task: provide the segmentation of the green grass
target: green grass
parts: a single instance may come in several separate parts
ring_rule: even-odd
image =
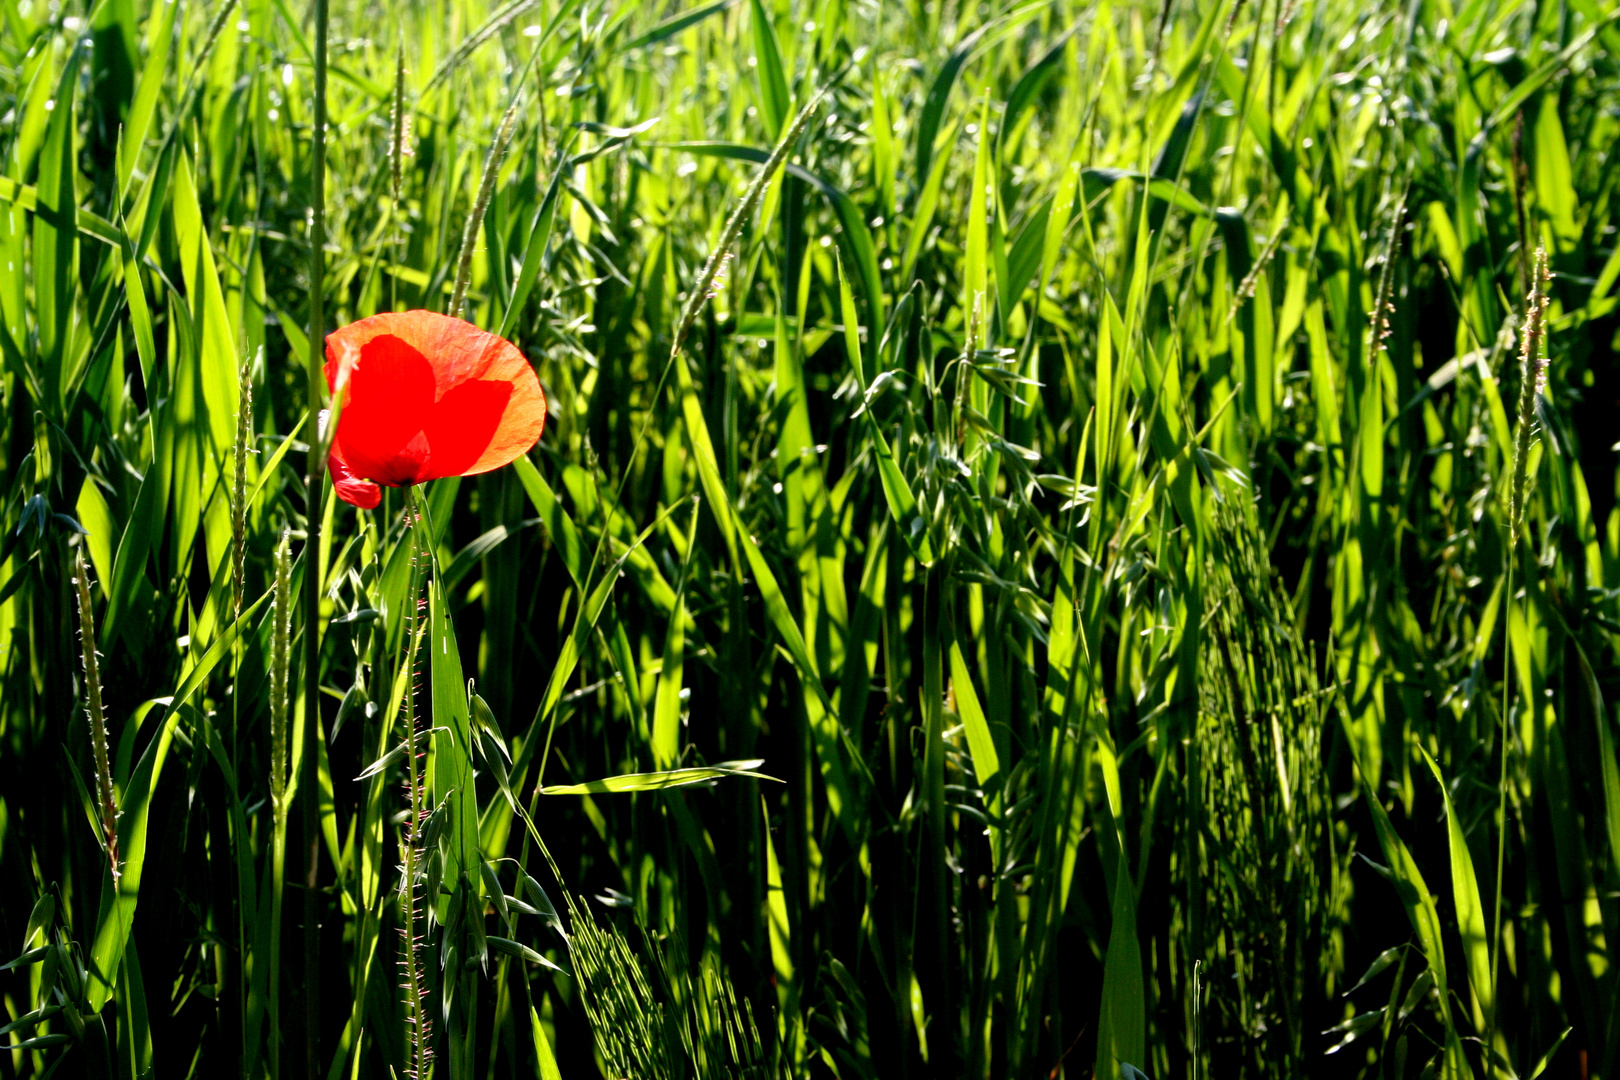
[[[430,1051],[436,1077],[986,1077],[1425,1076],[1620,1077],[1620,765],[1611,700],[1620,695],[1620,471],[1616,467],[1620,18],[1606,0],[1048,2],[460,0],[439,4],[0,1],[0,963],[0,1076],[402,1077]],[[552,403],[541,444],[507,470],[427,485],[409,530],[397,490],[373,513],[338,503],[310,458],[319,332],[383,310],[454,307],[526,350]],[[1550,254],[1546,391],[1524,396],[1520,337],[1538,244]],[[406,918],[423,936],[413,974],[400,967]],[[116,802],[116,880],[105,825],[106,784]],[[252,443],[236,480],[245,388]]]

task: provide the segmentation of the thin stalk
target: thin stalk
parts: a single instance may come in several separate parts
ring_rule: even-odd
[[[252,377],[253,360],[243,360],[239,370],[239,407],[233,457],[232,526],[233,545],[232,578],[233,591],[232,606],[233,621],[239,621],[243,611],[246,545],[246,510],[249,497],[246,485],[246,461],[250,453],[253,429],[252,408]],[[234,773],[238,761],[241,721],[240,683],[245,645],[239,633],[232,647],[231,692],[231,719],[227,743],[228,760],[232,763],[232,772],[225,777],[236,811],[242,810]],[[244,896],[238,895],[232,905],[235,955],[239,959],[247,956],[250,948],[243,919]],[[247,1030],[246,1003],[248,999],[247,964],[237,963],[236,970],[238,1015],[234,1018],[245,1040]],[[234,848],[247,841],[242,831],[235,831],[231,841]],[[239,880],[239,893],[247,891],[245,883]],[[249,1053],[245,1044],[241,1051],[245,1062]],[[251,265],[251,252],[245,262]]]
[[[306,530],[304,586],[304,683],[305,705],[301,786],[305,869],[303,915],[305,1065],[307,1080],[319,1080],[319,923],[317,899],[319,856],[317,757],[321,718],[320,695],[320,559],[327,433],[313,423],[306,472]],[[313,419],[324,399],[323,375],[325,235],[324,202],[326,152],[328,0],[314,0],[314,101],[311,158],[311,203],[309,265],[310,322],[306,371],[308,408]]]
[[[279,970],[281,917],[285,880],[288,760],[287,725],[290,701],[291,637],[292,606],[290,541],[285,528],[275,552],[275,566],[270,679],[270,753],[269,781],[273,825],[270,936],[268,963],[269,1060],[271,1077],[280,1078],[280,1049]]]
[[[1485,1044],[1488,1058],[1494,1038],[1499,999],[1499,957],[1501,944],[1506,838],[1506,816],[1510,722],[1510,693],[1513,669],[1511,650],[1512,575],[1519,531],[1522,524],[1534,419],[1535,398],[1545,376],[1546,362],[1540,354],[1545,331],[1545,315],[1549,300],[1546,289],[1549,279],[1545,249],[1539,246],[1535,255],[1521,344],[1521,382],[1509,494],[1508,532],[1504,556],[1504,665],[1501,713],[1501,754],[1496,821],[1498,838],[1494,892],[1492,942],[1490,965],[1491,1000],[1486,1022]]]

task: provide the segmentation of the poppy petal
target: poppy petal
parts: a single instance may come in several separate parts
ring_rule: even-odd
[[[472,475],[500,468],[526,453],[539,439],[543,432],[547,413],[547,402],[533,368],[519,355],[520,368],[510,379],[512,390],[493,435],[483,452],[476,461],[462,470],[460,475]]]
[[[391,486],[418,482],[426,464],[423,447],[412,453],[407,449],[421,430],[431,410],[435,394],[433,368],[421,351],[393,334],[378,334],[361,343],[348,370],[346,393],[336,438],[354,474]]]
[[[326,373],[329,386],[346,401],[338,438],[355,473],[386,485],[409,484],[442,477],[487,472],[510,462],[533,445],[543,431],[547,404],[533,368],[517,347],[460,319],[421,310],[373,316],[348,325],[328,336]],[[361,418],[351,427],[349,415],[359,409]],[[432,381],[425,393],[424,365]]]
[[[378,485],[356,477],[338,447],[334,443],[327,458],[328,470],[339,498],[361,509],[375,509],[381,502],[381,490]]]
[[[423,430],[430,449],[427,471],[433,478],[467,474],[489,447],[496,435],[508,403],[513,395],[513,383],[480,379],[460,383],[444,394],[430,412],[428,421]]]

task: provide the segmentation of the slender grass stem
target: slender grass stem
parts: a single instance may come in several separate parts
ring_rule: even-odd
[[[331,433],[312,422],[306,476],[306,532],[304,576],[304,720],[301,787],[305,868],[303,905],[304,1013],[305,1068],[308,1080],[319,1080],[320,1009],[319,1004],[319,790],[317,766],[321,718],[320,687],[320,616],[322,527],[327,441]],[[310,172],[309,327],[306,366],[308,413],[315,418],[324,399],[323,355],[325,330],[324,294],[325,276],[325,199],[327,90],[328,0],[314,0],[313,57],[314,102]]]
[[[288,802],[286,787],[289,778],[287,729],[290,709],[291,637],[293,599],[292,594],[290,540],[285,528],[275,551],[270,666],[270,753],[268,782],[272,816],[269,954],[265,961],[267,969],[269,1031],[268,1048],[270,1075],[279,1080],[281,1043],[280,1010],[280,948],[285,877],[285,862]]]
[[[1512,636],[1513,570],[1519,532],[1522,525],[1535,414],[1535,399],[1544,377],[1546,362],[1541,353],[1545,330],[1548,276],[1546,251],[1540,247],[1535,254],[1521,340],[1521,381],[1509,492],[1508,530],[1504,546],[1503,639],[1503,683],[1500,715],[1501,729],[1500,765],[1496,819],[1497,842],[1490,966],[1491,1000],[1486,1022],[1485,1048],[1489,1059],[1500,1002],[1499,961],[1501,946],[1506,849],[1506,818],[1510,740],[1510,695],[1513,678]]]

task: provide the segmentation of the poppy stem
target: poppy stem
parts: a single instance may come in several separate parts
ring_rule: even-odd
[[[428,1080],[431,1051],[430,1019],[422,1001],[426,993],[423,975],[424,954],[423,935],[417,926],[427,927],[425,911],[419,911],[419,880],[426,853],[423,838],[425,779],[422,772],[416,703],[416,666],[426,628],[420,600],[428,555],[427,542],[419,531],[421,519],[413,485],[405,487],[403,542],[410,544],[410,583],[405,664],[408,674],[403,702],[409,796],[407,824],[401,839],[401,909],[402,991],[410,1038],[406,1073],[413,1080]]]
[[[318,902],[319,852],[317,763],[321,717],[320,688],[320,614],[322,527],[327,432],[312,424],[306,476],[306,535],[304,577],[304,668],[305,694],[301,794],[305,869],[303,923],[305,1073],[309,1080],[319,1080],[319,929]],[[310,418],[318,416],[324,394],[321,358],[324,345],[324,198],[326,157],[328,0],[313,0],[314,29],[313,58],[314,100],[311,157],[310,263],[309,268],[310,323],[306,375]]]

